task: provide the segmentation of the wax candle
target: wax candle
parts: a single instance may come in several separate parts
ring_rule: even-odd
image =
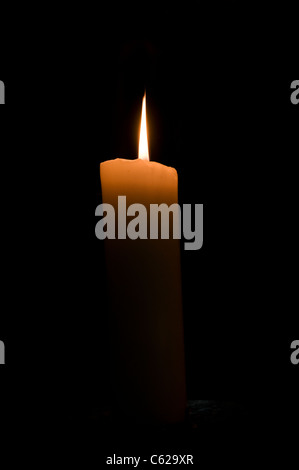
[[[184,419],[186,402],[181,283],[180,256],[180,245],[178,239],[149,239],[131,239],[126,236],[125,227],[117,227],[115,239],[105,239],[106,262],[111,304],[111,342],[112,376],[116,398],[121,409],[128,415],[145,422],[177,422]],[[118,219],[118,196],[126,196],[126,206],[136,203],[143,204],[150,214],[150,204],[171,204],[178,203],[178,178],[176,170],[148,159],[145,104],[145,96],[143,100],[139,150],[139,158],[135,160],[116,159],[104,162],[100,166],[103,202],[110,204],[115,208],[116,224],[121,223]],[[121,237],[117,237],[120,228]]]

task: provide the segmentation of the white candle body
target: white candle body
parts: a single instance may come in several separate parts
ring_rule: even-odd
[[[179,240],[168,239],[126,240],[105,240],[105,248],[109,287],[111,292],[112,372],[115,390],[120,405],[124,412],[141,421],[177,422],[184,420],[186,401],[181,281]],[[126,196],[127,206],[136,203],[143,204],[150,213],[150,204],[171,204],[178,203],[178,180],[176,170],[157,163],[140,160],[129,160],[117,159],[102,163],[100,168],[103,202],[114,206],[117,219],[117,210],[118,196]]]

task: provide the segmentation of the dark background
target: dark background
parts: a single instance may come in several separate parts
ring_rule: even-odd
[[[174,33],[166,39],[102,39],[90,33],[82,50],[67,48],[65,53],[51,55],[47,46],[44,51],[46,56],[36,63],[39,54],[24,56],[22,46],[17,47],[17,60],[6,59],[6,68],[0,77],[6,84],[6,107],[1,116],[2,136],[6,145],[2,205],[7,222],[4,229],[4,264],[6,307],[1,315],[1,338],[6,344],[7,364],[1,374],[1,391],[10,405],[3,411],[38,415],[38,420],[48,420],[54,411],[57,421],[88,419],[95,409],[108,406],[112,396],[108,386],[109,366],[107,333],[109,317],[109,303],[107,299],[103,244],[94,237],[95,208],[101,201],[99,162],[118,157],[133,158],[137,157],[141,101],[146,88],[150,159],[177,168],[179,179],[179,203],[204,203],[204,246],[197,253],[181,250],[188,399],[230,400],[240,403],[250,412],[280,418],[286,426],[295,424],[298,390],[298,371],[290,362],[290,343],[297,338],[296,271],[298,255],[296,245],[296,166],[298,109],[290,103],[290,83],[297,78],[291,43],[257,23],[254,27],[241,23],[214,31],[203,31],[190,37]]]

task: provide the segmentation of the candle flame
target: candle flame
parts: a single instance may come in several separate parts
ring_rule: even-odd
[[[141,123],[140,128],[139,147],[138,158],[145,160],[149,160],[148,142],[147,133],[146,112],[146,94],[144,94],[142,104]]]

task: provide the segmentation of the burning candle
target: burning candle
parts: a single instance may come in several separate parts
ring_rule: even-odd
[[[115,210],[117,230],[115,239],[105,239],[106,262],[109,288],[111,295],[111,342],[112,376],[116,398],[120,407],[124,413],[144,422],[176,422],[184,420],[186,402],[182,305],[181,290],[180,251],[179,240],[172,237],[165,239],[161,237],[131,239],[127,237],[126,221],[121,217],[127,207],[133,204],[142,204],[147,210],[147,222],[150,222],[150,204],[165,204],[170,205],[178,203],[178,178],[176,170],[149,160],[146,118],[146,100],[144,95],[142,106],[138,160],[117,159],[104,162],[100,166],[103,203],[112,205]],[[118,201],[119,196],[126,196],[126,207],[119,208]]]

